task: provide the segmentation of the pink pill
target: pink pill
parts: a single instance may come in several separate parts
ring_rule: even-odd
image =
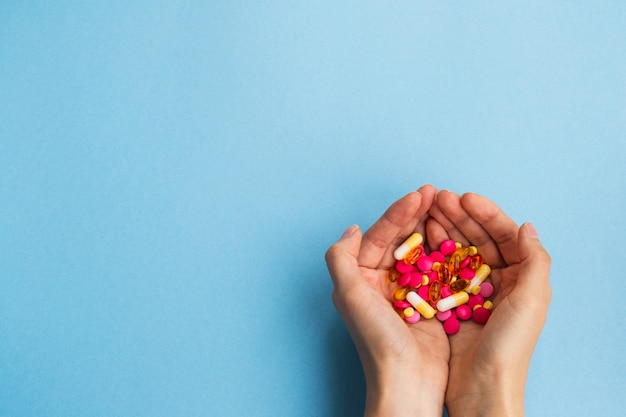
[[[444,322],[452,316],[453,316],[452,310],[448,310],[443,312],[442,311],[438,311],[436,314],[437,319],[443,322]]]
[[[470,295],[468,300],[467,305],[470,309],[474,310],[474,308],[478,305],[482,306],[484,303],[484,298],[480,295],[472,295],[474,294]]]
[[[439,251],[434,251],[429,254],[429,255],[433,260],[435,262],[444,263],[445,261],[445,255],[443,255],[443,253]]]
[[[428,300],[429,298],[429,290],[430,286],[421,286],[417,291],[418,295],[424,300]]]
[[[418,314],[417,310],[411,317],[405,317],[405,321],[408,323],[412,324],[416,323],[420,320],[421,316],[419,312]]]
[[[412,273],[408,272],[406,273],[401,274],[397,281],[398,285],[403,286],[407,286],[411,279],[411,274]]]
[[[403,260],[400,260],[396,262],[396,270],[402,274],[405,273],[411,272],[415,270],[416,270],[415,266],[410,264],[406,264]]]
[[[459,331],[460,327],[460,324],[456,317],[449,317],[443,324],[444,330],[446,334],[451,335],[455,334]]]
[[[449,287],[447,285],[442,287],[442,298],[445,298],[453,294]]]
[[[434,262],[432,258],[431,257],[427,255],[422,255],[417,261],[417,266],[420,270],[424,272],[431,271]]]
[[[468,305],[464,304],[465,305],[458,306],[456,309],[456,314],[459,320],[469,320],[472,316],[472,310]]]
[[[451,255],[456,249],[456,243],[452,240],[444,240],[440,245],[440,249],[441,253],[447,256]]]
[[[404,309],[412,306],[411,305],[409,302],[405,301],[395,301],[394,303],[393,301],[393,306],[397,308]]]
[[[484,298],[488,298],[492,296],[494,292],[494,288],[492,284],[488,282],[482,282],[480,286],[480,295],[484,297]]]
[[[490,311],[487,309],[483,307],[478,307],[473,313],[473,318],[476,323],[481,324],[485,324],[488,320],[490,315]]]
[[[422,280],[422,276],[418,271],[414,271],[410,273],[409,272],[410,277],[409,286],[413,287],[417,287],[421,284]]]
[[[471,261],[471,257],[469,256],[468,256],[460,263],[461,268],[467,268],[469,265]]]
[[[462,269],[461,270],[459,276],[461,278],[471,280],[475,275],[476,274],[475,271],[467,267],[466,267]]]
[[[429,283],[433,283],[433,282],[438,280],[438,275],[436,271],[431,271],[426,274],[427,275],[429,279]]]

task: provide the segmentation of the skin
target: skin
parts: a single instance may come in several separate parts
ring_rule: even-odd
[[[347,229],[339,240],[328,249],[325,257],[334,284],[333,302],[344,320],[359,353],[367,382],[366,416],[441,416],[445,404],[450,416],[523,416],[523,396],[530,359],[545,320],[551,296],[549,281],[550,258],[538,239],[534,227],[528,223],[520,228],[490,200],[472,193],[460,196],[448,191],[437,191],[432,185],[426,185],[392,204],[378,221],[365,234],[355,225]],[[395,263],[392,253],[415,230],[425,236],[425,244],[432,249],[448,238],[467,244],[475,244],[492,270],[490,278],[496,290],[492,314],[486,326],[464,321],[458,334],[447,337],[439,320],[422,320],[415,324],[406,324],[389,305],[393,286],[386,283],[386,273]]]

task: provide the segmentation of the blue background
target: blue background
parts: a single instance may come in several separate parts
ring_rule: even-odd
[[[394,200],[427,182],[456,192],[475,191],[490,197],[518,222],[533,221],[553,258],[553,303],[530,369],[526,398],[527,416],[626,416],[626,321],[623,302],[626,184],[626,3],[620,1],[572,2],[290,1],[32,1],[2,1],[0,20],[0,416],[358,416],[363,412],[364,380],[355,350],[330,299],[331,285],[322,255],[352,222],[368,228]]]

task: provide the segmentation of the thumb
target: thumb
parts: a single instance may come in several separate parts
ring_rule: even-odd
[[[358,225],[352,225],[342,234],[341,238],[328,249],[325,256],[327,266],[335,287],[338,289],[343,286],[347,287],[354,284],[359,280],[360,274],[357,258],[359,254],[362,237],[361,231]]]
[[[518,236],[518,251],[520,259],[520,272],[518,284],[524,286],[534,298],[541,294],[545,296],[544,300],[549,303],[551,296],[551,292],[549,282],[551,260],[550,256],[543,246],[538,237],[537,231],[531,223],[525,223],[520,229]]]

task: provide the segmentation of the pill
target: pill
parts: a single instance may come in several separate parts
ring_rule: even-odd
[[[458,306],[456,309],[456,314],[459,320],[469,320],[472,316],[472,309],[466,304],[465,304]]]
[[[460,278],[471,280],[476,274],[476,272],[470,268],[468,267],[463,267],[460,272],[459,275]]]
[[[401,274],[397,281],[398,285],[403,286],[409,285],[408,284],[411,279],[411,272],[407,272],[402,274]]]
[[[456,293],[449,296],[438,301],[437,306],[438,311],[445,311],[464,304],[469,300],[469,296],[466,292],[462,291],[463,292]]]
[[[428,300],[429,296],[429,285],[424,285],[426,286],[421,286],[417,291],[418,294],[422,299],[427,300]]]
[[[456,279],[455,281],[450,283],[449,287],[452,292],[456,293],[462,291],[468,286],[470,281],[466,279]]]
[[[447,286],[443,286],[442,289],[441,294],[442,298],[445,298],[453,294],[454,293],[450,290],[449,286],[445,285]]]
[[[417,268],[423,272],[427,272],[432,270],[432,267],[434,262],[430,256],[426,255],[420,257],[417,261]]]
[[[477,294],[477,295],[472,294],[471,296],[470,294],[467,303],[467,305],[472,309],[473,309],[477,306],[483,305],[484,303],[484,299],[481,295]]]
[[[484,298],[488,298],[492,296],[494,292],[494,288],[492,284],[489,282],[484,282],[480,284],[480,295],[484,297]]]
[[[483,263],[483,259],[481,255],[477,254],[471,257],[470,268],[474,270],[477,270]]]
[[[469,246],[469,256],[473,256],[477,254],[478,254],[478,249],[477,247],[472,245],[473,246]]]
[[[396,282],[400,275],[399,271],[396,270],[398,269],[392,268],[388,270],[387,275],[387,282],[390,283]]]
[[[473,319],[476,323],[481,324],[485,324],[488,320],[490,315],[490,311],[487,309],[483,307],[478,307],[473,313]]]
[[[484,302],[483,307],[487,309],[488,310],[492,310],[493,306],[493,302],[489,300]]]
[[[424,286],[429,285],[430,281],[428,275],[422,275],[421,278],[422,278],[421,285]]]
[[[423,316],[427,319],[433,318],[436,312],[430,304],[422,298],[414,291],[410,291],[406,296],[406,300],[411,303],[412,306]]]
[[[438,302],[441,297],[441,288],[442,290],[441,284],[437,281],[434,282],[430,284],[429,292],[429,296],[428,300],[433,304]]]
[[[415,313],[415,309],[414,311],[413,307],[409,306],[410,307],[406,307],[403,311],[404,316],[406,317],[410,317],[414,315]]]
[[[442,252],[438,251],[433,251],[428,255],[432,258],[434,262],[443,263],[445,262],[445,256]]]
[[[394,291],[393,296],[393,300],[396,301],[401,301],[406,299],[406,296],[410,289],[407,287],[399,287]]]
[[[406,322],[412,324],[416,323],[420,320],[421,316],[420,314],[413,314],[412,316],[408,317],[405,316],[404,318]]]
[[[424,249],[422,245],[418,245],[418,246],[412,249],[404,256],[403,261],[408,264],[415,264],[420,257],[421,257],[424,252]]]
[[[453,316],[444,321],[443,326],[444,330],[446,334],[451,335],[455,334],[459,331],[460,327],[460,324],[458,320],[455,316]]]
[[[456,249],[456,245],[454,241],[452,240],[444,240],[440,245],[440,251],[444,256],[448,256],[452,254]]]
[[[395,267],[398,272],[403,273],[411,272],[417,269],[416,268],[415,266],[410,264],[406,264],[403,260],[400,260],[396,262],[396,266]]]
[[[453,315],[453,311],[452,310],[448,310],[444,312],[438,311],[436,314],[437,319],[443,322],[449,318]]]
[[[471,281],[469,286],[464,290],[472,293],[475,288],[479,288],[481,283],[490,275],[491,269],[487,264],[482,264],[476,271],[476,275]]]
[[[394,301],[393,303],[394,307],[401,309],[404,309],[408,307],[411,307],[411,305],[409,302],[405,301]]]
[[[469,267],[471,260],[471,259],[468,255],[461,263],[461,267],[462,269],[467,268]]]
[[[396,260],[400,260],[404,258],[411,250],[422,244],[423,240],[423,236],[419,233],[416,232],[409,236],[394,252],[394,257]]]
[[[414,288],[420,286],[422,282],[422,275],[417,271],[415,271],[410,273],[410,280],[408,284],[409,286]]]
[[[443,264],[439,270],[437,271],[438,279],[443,285],[446,285],[450,283],[451,276],[450,271],[450,270],[447,264]]]

